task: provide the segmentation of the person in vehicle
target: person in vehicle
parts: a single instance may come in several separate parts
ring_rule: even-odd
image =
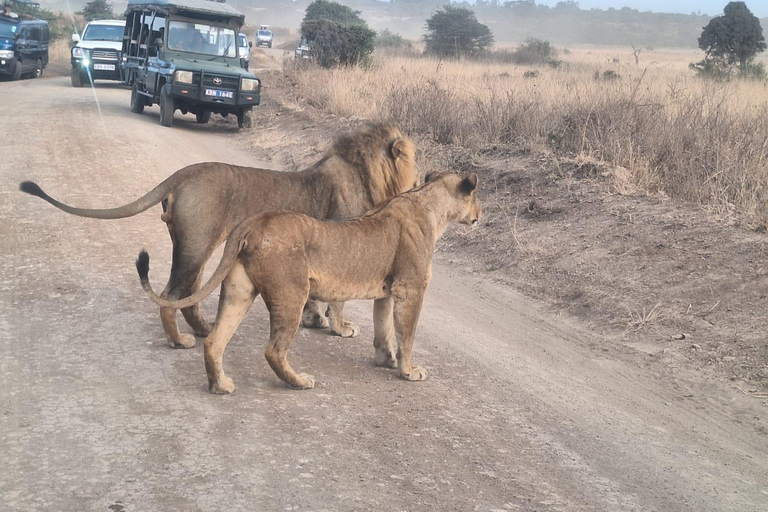
[[[2,15],[6,17],[13,18],[18,18],[18,14],[11,12],[11,6],[9,3],[5,3]]]

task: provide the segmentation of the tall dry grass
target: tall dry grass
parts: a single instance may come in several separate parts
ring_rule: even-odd
[[[439,143],[464,146],[469,149],[492,145],[523,145],[594,159],[629,169],[634,181],[643,188],[731,210],[736,207],[764,225],[768,222],[768,85],[763,82],[712,83],[699,80],[686,68],[698,56],[692,53],[643,51],[637,61],[630,50],[581,48],[561,56],[567,61],[560,69],[519,67],[489,62],[454,62],[404,56],[376,57],[373,67],[326,70],[315,67],[286,65],[285,71],[299,85],[301,99],[341,116],[390,120],[411,133],[422,133]]]

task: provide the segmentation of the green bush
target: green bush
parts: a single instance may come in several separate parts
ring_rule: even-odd
[[[413,44],[409,41],[403,38],[401,35],[393,33],[387,29],[385,29],[377,35],[375,39],[375,47],[400,50],[410,50],[413,48]]]
[[[479,23],[474,12],[465,8],[446,5],[431,16],[427,21],[427,32],[424,38],[426,44],[425,53],[435,55],[439,57],[475,57],[482,54],[492,45],[494,40],[491,31],[486,25]]]
[[[307,7],[301,27],[301,35],[308,43],[310,51],[317,63],[326,68],[342,65],[348,65],[367,64],[373,51],[376,32],[369,28],[365,22],[358,16],[358,12],[335,2],[329,2],[325,0],[317,0]]]

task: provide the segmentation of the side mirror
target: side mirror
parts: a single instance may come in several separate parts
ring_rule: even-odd
[[[79,34],[73,34],[71,38],[71,39],[73,43],[77,43],[80,42],[80,38]]]
[[[253,45],[252,41],[250,41],[249,40],[248,45],[251,49],[253,46]]]

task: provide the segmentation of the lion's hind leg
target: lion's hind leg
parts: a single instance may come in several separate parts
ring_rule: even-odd
[[[196,336],[207,337],[212,331],[212,327],[204,318],[201,314],[199,304],[196,304],[192,306],[181,310],[186,322],[188,323],[193,330]],[[194,283],[188,291],[186,296],[195,294],[200,289],[203,279],[204,269],[204,265],[200,270],[197,278]]]
[[[224,373],[222,364],[224,351],[233,334],[242,321],[258,293],[242,264],[238,262],[232,268],[229,274],[223,283],[215,327],[204,343],[205,365],[209,383],[209,391],[216,394],[232,393],[235,388],[233,380]]]
[[[388,368],[398,368],[397,355],[397,343],[394,326],[393,313],[393,301],[392,296],[374,300],[374,341],[375,355],[374,359],[375,365]]]
[[[265,356],[270,366],[279,378],[295,389],[310,389],[314,387],[315,383],[314,377],[305,373],[297,374],[291,367],[287,360],[287,351],[295,336],[301,321],[303,307],[309,293],[308,280],[303,287],[285,282],[280,284],[278,295],[274,296],[263,292],[262,295],[270,314],[270,338],[268,346],[265,352]]]

